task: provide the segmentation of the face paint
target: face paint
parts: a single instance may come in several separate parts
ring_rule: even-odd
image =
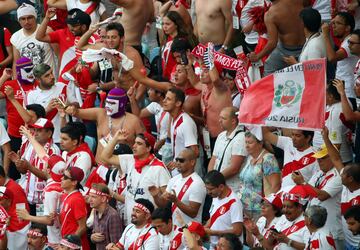
[[[116,115],[119,111],[119,100],[111,99],[107,98],[105,102],[105,107],[107,115],[110,116]]]
[[[21,79],[26,82],[32,83],[34,80],[33,71],[32,73],[33,67],[31,66],[26,66],[28,67],[21,68],[20,71]]]

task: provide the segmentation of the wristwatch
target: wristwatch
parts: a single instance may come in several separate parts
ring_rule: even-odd
[[[186,229],[188,228],[188,225],[186,224],[180,228],[183,229],[181,230]]]
[[[221,48],[225,49],[223,50],[228,50],[228,46],[224,45],[221,46]],[[360,1],[360,0],[359,0],[359,1]]]

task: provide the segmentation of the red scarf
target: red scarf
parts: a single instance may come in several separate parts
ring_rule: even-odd
[[[135,162],[135,168],[137,172],[141,174],[142,170],[142,168],[143,168],[151,163],[155,157],[153,154],[150,154],[146,159],[142,160],[138,159],[138,157],[134,156]]]
[[[79,152],[86,152],[90,155],[92,164],[92,166],[95,166],[96,164],[95,158],[87,143],[85,143],[85,142],[81,144],[76,148],[70,152],[68,152],[67,157],[71,157],[71,155],[72,155]]]

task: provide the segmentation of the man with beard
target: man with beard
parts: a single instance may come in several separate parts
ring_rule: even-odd
[[[6,98],[6,110],[8,117],[8,129],[7,131],[11,140],[10,141],[11,150],[16,152],[20,149],[21,143],[21,136],[19,132],[20,126],[24,125],[23,119],[19,119],[20,116],[17,110],[10,100],[6,97],[5,92],[6,87],[12,87],[14,94],[14,98],[22,105],[26,106],[26,97],[28,92],[32,90],[36,87],[36,83],[32,72],[33,68],[33,62],[28,58],[23,57],[16,61],[16,70],[17,80],[10,80],[11,76],[11,70],[4,70],[2,77],[0,79],[0,98]],[[8,172],[10,178],[17,179],[20,177],[19,174],[14,165],[10,165],[8,170],[8,163],[3,165]]]
[[[132,209],[135,203],[135,199],[140,198],[144,198],[153,202],[154,200],[150,192],[150,187],[157,188],[161,191],[164,192],[170,177],[170,175],[162,162],[155,157],[153,153],[153,147],[155,143],[155,138],[147,132],[143,134],[137,134],[135,140],[133,147],[133,154],[114,155],[113,153],[116,143],[125,139],[127,135],[126,130],[119,130],[114,137],[103,150],[101,156],[102,160],[107,164],[111,165],[120,166],[120,172],[126,176],[127,187],[127,191],[125,194],[125,212],[126,222],[129,223]]]
[[[350,230],[353,234],[354,235],[359,235],[360,233],[360,205],[356,205],[349,208],[344,215],[344,217],[348,226],[349,232]],[[360,248],[360,245],[359,246]]]
[[[26,57],[31,59],[34,65],[45,63],[51,65],[54,69],[55,63],[54,51],[51,47],[52,45],[39,41],[35,38],[36,32],[39,28],[39,26],[36,22],[37,16],[35,8],[29,4],[23,3],[17,10],[17,17],[22,28],[11,36],[11,43],[13,46],[13,72],[15,78],[15,62],[21,57]],[[53,31],[49,26],[46,32],[51,32]],[[58,47],[55,45],[56,49]]]
[[[123,89],[115,88],[109,92],[105,102],[105,108],[99,108],[79,109],[74,106],[70,106],[64,111],[68,114],[85,120],[96,121],[97,125],[97,138],[99,138],[99,143],[97,148],[96,157],[97,161],[101,162],[100,158],[99,158],[103,149],[113,137],[118,130],[127,130],[127,136],[119,143],[126,144],[131,148],[134,143],[136,134],[143,133],[145,130],[141,120],[136,116],[130,113],[126,112],[126,106],[128,101],[126,93]]]
[[[154,250],[159,250],[159,238],[158,234],[156,230],[151,224],[151,215],[154,210],[154,206],[149,200],[143,199],[137,199],[132,211],[131,218],[131,223],[125,229],[120,240],[116,243],[111,243],[107,245],[106,249],[109,250],[139,249]]]
[[[59,44],[59,58],[61,62],[59,72],[59,81],[66,82],[61,78],[62,74],[68,71],[76,65],[78,57],[81,56],[81,51],[76,51],[75,46],[78,40],[88,29],[91,23],[91,19],[89,15],[79,9],[73,9],[68,12],[68,16],[66,20],[68,28],[58,30],[48,33],[46,33],[47,26],[50,21],[55,15],[55,9],[48,9],[44,18],[40,26],[37,31],[36,35],[36,39],[42,42],[51,43],[55,43]],[[92,37],[90,40],[90,43],[95,43],[96,37]]]

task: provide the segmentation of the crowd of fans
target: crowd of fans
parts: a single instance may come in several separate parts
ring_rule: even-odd
[[[86,249],[109,250],[164,250],[189,249],[193,250],[290,249],[352,250],[360,248],[360,116],[357,99],[360,95],[360,0],[65,0],[0,0],[0,143],[1,147],[0,172],[0,250]],[[238,114],[242,99],[246,92],[246,78],[255,81],[293,64],[319,58],[327,60],[326,110],[325,125],[322,131],[263,127],[260,134],[238,122]],[[213,58],[215,53],[239,63],[248,74],[225,68]],[[203,57],[192,51],[204,49]]]

